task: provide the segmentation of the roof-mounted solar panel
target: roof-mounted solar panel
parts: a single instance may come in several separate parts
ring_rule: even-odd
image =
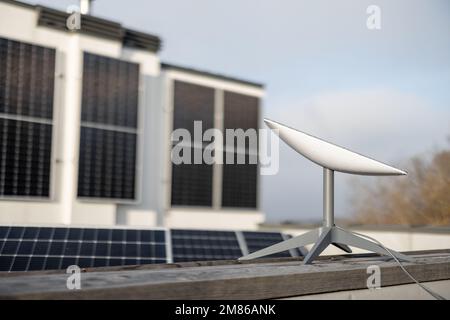
[[[270,246],[288,239],[290,236],[277,232],[253,232],[247,231],[242,233],[248,250],[248,253],[252,253],[264,248]],[[304,255],[304,249],[293,249],[286,251],[282,252],[272,255],[267,257],[285,257],[300,256]]]
[[[161,230],[112,229],[78,228],[26,227],[0,227],[0,271],[23,271],[64,269],[71,265],[77,265],[82,268],[92,267],[115,266],[143,264],[163,263],[167,262],[165,231]]]
[[[177,262],[211,261],[216,260],[236,260],[247,252],[253,252],[267,246],[284,240],[287,236],[277,232],[249,232],[210,230],[175,229],[171,230],[159,229],[94,228],[60,227],[0,226],[0,271],[21,271],[54,270],[64,269],[71,265],[77,265],[82,268],[113,266],[136,265]],[[277,255],[277,257],[301,256],[301,252],[291,250]],[[170,233],[170,241],[167,240]]]
[[[175,229],[171,231],[171,238],[173,262],[195,261],[218,260],[227,260],[236,259],[243,255],[238,240],[234,231],[220,231],[198,230],[183,230]]]

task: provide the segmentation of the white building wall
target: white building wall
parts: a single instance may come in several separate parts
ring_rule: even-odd
[[[212,229],[245,230],[257,230],[258,224],[264,222],[264,216],[260,211],[254,210],[229,210],[225,209],[219,210],[195,209],[184,208],[180,209],[177,208],[168,210],[165,220],[165,225],[170,228]]]

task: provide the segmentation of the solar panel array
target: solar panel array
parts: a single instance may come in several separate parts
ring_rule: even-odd
[[[247,252],[251,252],[276,243],[283,240],[283,236],[279,233],[257,232],[244,232],[205,230],[191,230],[175,229],[167,231],[162,229],[152,230],[61,227],[40,227],[0,226],[0,271],[27,271],[64,269],[71,265],[77,265],[82,268],[93,267],[134,265],[176,262],[237,259]],[[275,255],[281,257],[291,257],[291,251]],[[243,235],[239,242],[239,234]],[[293,255],[300,255],[295,252]]]
[[[25,197],[41,197],[46,198],[50,196],[50,172],[53,114],[53,98],[55,74],[55,50],[41,46],[0,38],[0,196]]]
[[[79,162],[78,197],[112,199],[116,201],[135,199],[138,119],[139,65],[134,63],[84,52],[83,77]]]
[[[232,231],[219,231],[197,230],[171,230],[172,248],[173,262],[216,260],[223,260],[236,259],[242,256],[242,251],[236,236],[236,233]]]
[[[221,201],[218,205],[223,207],[242,208],[257,208],[257,177],[258,173],[257,156],[257,133],[255,130],[256,144],[251,146],[247,143],[245,150],[231,149],[225,146],[229,141],[224,140],[224,159],[229,152],[232,159],[243,153],[246,160],[244,164],[232,163],[227,163],[221,166],[222,173],[221,178]],[[194,138],[194,121],[202,121],[202,133],[206,130],[214,127],[215,101],[215,88],[207,87],[180,81],[174,81],[174,108],[173,129],[186,129]],[[203,206],[212,206],[213,184],[213,177],[214,171],[212,165],[202,164],[172,164],[172,205]],[[259,99],[256,97],[225,91],[223,97],[223,129],[241,129],[245,131],[249,129],[259,129]],[[193,145],[191,152],[191,163],[193,163],[193,152],[200,148],[203,153],[206,143]],[[251,155],[256,160],[250,164],[249,160]],[[173,146],[178,142],[172,142]]]

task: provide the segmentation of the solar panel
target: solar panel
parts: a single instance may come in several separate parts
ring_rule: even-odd
[[[212,191],[213,169],[212,165],[204,164],[194,164],[194,149],[200,149],[203,154],[204,145],[196,145],[191,150],[191,164],[172,164],[172,178],[171,201],[171,205],[202,206],[212,206]],[[202,133],[206,130],[214,127],[214,89],[202,86],[179,81],[174,81],[174,110],[173,129],[187,129],[190,133],[193,140],[194,136],[194,121],[202,121]]]
[[[257,208],[257,187],[258,165],[249,162],[249,154],[257,152],[257,146],[250,146],[247,138],[245,149],[238,152],[234,143],[234,163],[230,163],[226,162],[223,166],[222,185],[222,207],[248,208]],[[226,91],[224,94],[224,129],[241,129],[245,131],[249,129],[258,129],[259,109],[259,98]],[[237,157],[239,153],[245,154],[245,164],[237,164]],[[224,159],[227,159],[227,153],[231,153],[229,149],[224,154]],[[224,146],[226,142],[230,146],[230,141],[224,141]]]
[[[245,155],[245,164],[237,164],[237,156],[234,152],[234,164],[230,164],[228,163],[223,165],[222,190],[222,207],[257,208],[257,193],[258,171],[258,164],[249,164],[249,156]],[[226,154],[224,151],[224,159],[226,158]]]
[[[172,184],[171,201],[172,205],[205,206],[212,206],[212,186],[213,166],[203,163],[201,164],[172,164]],[[194,153],[195,151],[193,147],[191,150],[191,163],[193,163]]]
[[[285,240],[282,233],[276,232],[255,232],[247,231],[243,232],[243,236],[247,245],[248,253],[252,253],[254,252]],[[296,249],[282,252],[272,255],[265,257],[289,257],[293,256],[293,252],[297,256],[303,255],[303,252]]]
[[[165,231],[159,230],[113,229],[73,228],[31,227],[0,227],[0,271],[22,271],[64,269],[71,265],[77,265],[82,268],[91,267],[114,266],[161,263],[167,263]]]
[[[79,174],[78,189],[78,196],[83,197],[107,198],[116,199],[133,199],[135,192],[136,135],[131,133],[122,132],[85,127],[81,127],[80,136]]]
[[[223,260],[236,259],[243,255],[235,232],[231,231],[188,230],[173,229],[171,233],[172,252],[173,262],[216,260]]]
[[[277,232],[244,232],[209,230],[194,230],[176,229],[170,230],[170,243],[166,238],[166,231],[161,229],[144,230],[138,229],[58,227],[0,226],[0,271],[28,271],[64,269],[71,265],[77,265],[82,268],[93,267],[134,265],[176,262],[208,261],[215,260],[233,260],[243,256],[245,251],[250,253],[281,241],[287,236]],[[273,256],[282,257],[301,256],[304,252],[296,250],[290,250]],[[166,251],[169,242],[172,246]]]
[[[137,133],[139,74],[139,64],[84,52],[83,83],[80,139],[78,197],[112,199],[116,201],[135,199],[136,190]]]
[[[52,130],[53,100],[55,65],[55,50],[12,40],[0,38],[0,196],[50,197],[50,177]]]

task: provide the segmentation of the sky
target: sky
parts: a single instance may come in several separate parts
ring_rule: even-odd
[[[403,168],[411,156],[426,155],[435,150],[448,147],[450,132],[450,0],[407,0],[385,1],[375,0],[311,1],[289,0],[167,0],[163,1],[147,0],[95,0],[91,14],[119,22],[127,27],[158,35],[163,39],[163,48],[160,54],[162,61],[229,75],[264,83],[267,92],[263,102],[263,116],[296,128],[384,162]],[[292,220],[301,221],[322,219],[322,170],[280,142],[280,169],[277,175],[262,177],[261,193],[262,207],[269,221]],[[353,179],[359,179],[368,184],[374,183],[375,178],[352,176],[336,173],[336,217],[349,217],[352,211]],[[369,30],[366,24],[369,15],[366,11],[371,4],[380,7],[381,29]],[[40,1],[25,1],[45,5],[64,10],[71,4],[78,4],[77,0]]]

